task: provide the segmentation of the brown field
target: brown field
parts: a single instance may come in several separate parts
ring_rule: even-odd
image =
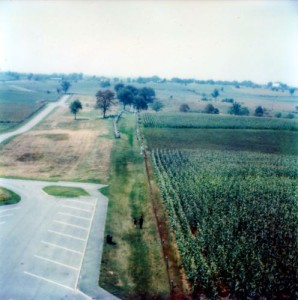
[[[0,147],[0,176],[33,178],[53,180],[96,181],[107,182],[109,159],[113,140],[112,133],[110,136],[111,121],[101,119],[98,111],[95,112],[91,104],[92,100],[95,101],[92,96],[76,96],[83,103],[83,112],[78,114],[78,119],[76,122],[70,113],[68,107],[59,108],[46,119],[31,131],[16,138]]]

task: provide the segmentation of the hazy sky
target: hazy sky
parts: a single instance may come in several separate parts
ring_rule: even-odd
[[[82,72],[88,74],[111,76],[147,76],[156,75],[169,78],[174,76],[188,78],[230,80],[251,80],[261,83],[278,80],[298,87],[298,1],[247,1],[229,1],[225,0],[211,1],[160,1],[156,0],[130,1],[61,1],[57,0],[11,1],[0,0],[0,71],[37,72],[41,73],[56,72]]]

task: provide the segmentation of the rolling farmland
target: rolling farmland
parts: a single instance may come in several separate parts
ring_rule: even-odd
[[[55,101],[59,96],[56,91],[57,81],[51,81],[43,82],[45,81],[32,82],[25,80],[21,80],[19,81],[7,81],[0,83],[0,132],[5,131],[14,127],[30,117],[45,106],[47,102]]]

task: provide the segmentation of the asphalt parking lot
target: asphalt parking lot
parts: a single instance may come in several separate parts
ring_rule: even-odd
[[[57,185],[79,186],[83,188],[91,195],[77,198],[59,198],[47,195],[42,189],[45,185],[54,185],[48,182],[10,179],[0,179],[0,186],[8,188],[19,194],[23,198],[18,204],[0,207],[0,296],[0,300],[12,299],[115,299],[112,295],[97,286],[102,249],[104,238],[104,229],[107,206],[107,199],[97,191],[102,185],[75,183],[53,183]]]

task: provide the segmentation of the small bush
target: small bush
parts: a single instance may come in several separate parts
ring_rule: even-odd
[[[181,104],[179,110],[182,112],[189,112],[190,110],[190,106],[189,108],[188,104]]]

